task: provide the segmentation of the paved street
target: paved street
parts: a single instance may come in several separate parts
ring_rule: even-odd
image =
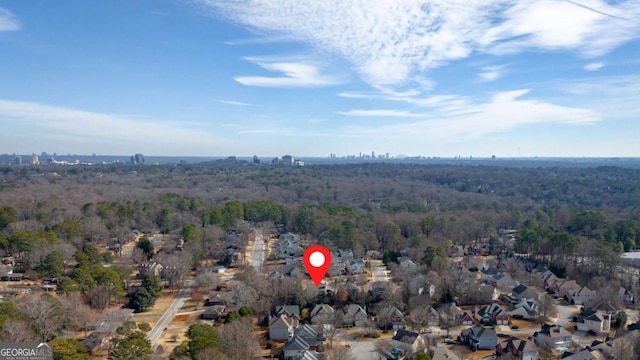
[[[373,282],[380,281],[389,281],[389,278],[388,278],[386,266],[380,262],[381,263],[372,263],[371,267],[372,273],[372,280]]]
[[[148,339],[153,347],[160,337],[162,333],[168,326],[190,296],[191,290],[190,288],[186,288],[181,290],[178,296],[167,309],[165,312],[155,325],[147,335],[147,341]]]
[[[264,240],[263,236],[262,229],[256,229],[255,238],[253,245],[252,264],[256,271],[260,272],[264,261]]]

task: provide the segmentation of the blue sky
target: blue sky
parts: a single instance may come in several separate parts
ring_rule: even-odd
[[[371,153],[435,156],[640,156],[640,3],[636,0],[576,0],[488,1],[448,0],[417,1],[153,0],[68,1],[0,0],[0,153],[61,153],[125,155],[140,152],[151,155],[244,156],[293,154],[300,157]]]

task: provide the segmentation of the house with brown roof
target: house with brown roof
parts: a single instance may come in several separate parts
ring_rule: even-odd
[[[516,359],[521,360],[539,360],[539,351],[536,345],[532,341],[520,339],[514,337],[510,337],[510,338],[499,343],[496,348],[496,355],[500,356],[510,354]]]
[[[497,304],[495,302],[494,304],[488,305],[482,307],[477,311],[477,315],[479,319],[482,323],[493,323],[499,325],[509,325],[509,314]]]
[[[569,280],[560,278],[555,281],[550,287],[551,291],[558,297],[564,297],[571,293],[578,291],[582,287],[573,280]]]
[[[592,290],[585,286],[583,286],[578,290],[574,292],[569,292],[567,295],[567,300],[570,304],[590,306],[597,301],[597,291]]]
[[[215,321],[224,316],[226,316],[226,306],[222,305],[214,305],[206,308],[201,315],[201,318],[205,320],[211,320]]]
[[[445,303],[438,306],[437,310],[441,319],[448,319],[446,320],[454,325],[454,326],[462,324],[462,319],[463,315],[472,316],[467,313],[457,306],[455,302],[450,303]],[[474,322],[473,317],[471,317],[471,321]]]
[[[460,320],[460,324],[461,324],[465,326],[470,326],[475,324],[475,321],[473,316],[469,312],[465,312],[461,315]]]
[[[392,329],[396,330],[404,328],[404,315],[398,308],[394,307],[388,307],[380,309],[376,316],[376,321],[379,328],[386,329]]]

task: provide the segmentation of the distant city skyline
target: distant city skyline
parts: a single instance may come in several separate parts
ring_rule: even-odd
[[[93,2],[49,2],[33,0],[0,3],[0,153],[32,154],[53,153],[164,156],[270,156],[321,157],[363,154],[446,157],[640,157],[637,139],[640,135],[640,2],[630,0],[532,1],[489,0],[481,3],[463,0],[439,1],[336,1],[307,2],[252,0],[156,0]]]

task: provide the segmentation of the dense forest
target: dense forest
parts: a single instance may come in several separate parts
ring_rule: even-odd
[[[57,275],[47,268],[47,261],[62,262],[86,244],[98,245],[128,235],[134,228],[143,232],[181,233],[192,226],[199,243],[193,250],[200,253],[215,250],[225,230],[235,229],[238,220],[274,225],[294,231],[334,248],[351,248],[360,253],[368,250],[395,251],[409,247],[418,259],[428,246],[442,247],[486,240],[494,243],[493,251],[501,251],[497,241],[500,229],[517,229],[516,250],[557,267],[577,266],[576,256],[597,260],[599,275],[611,271],[619,260],[616,254],[640,247],[640,170],[614,167],[586,168],[515,168],[476,166],[365,164],[312,166],[299,168],[259,166],[242,162],[220,161],[193,165],[132,166],[8,167],[0,169],[0,250],[7,254],[17,254],[29,260],[25,266],[37,276]]]
[[[594,289],[604,289],[617,281],[638,294],[637,278],[620,276],[621,252],[640,248],[640,169],[613,167],[575,168],[519,168],[480,166],[387,164],[360,164],[289,167],[262,166],[239,161],[217,161],[212,163],[146,166],[119,165],[97,166],[41,166],[0,168],[0,254],[4,264],[31,281],[46,283],[55,279],[58,296],[31,294],[28,302],[1,302],[0,312],[1,341],[53,340],[64,344],[64,349],[77,347],[59,334],[80,331],[111,305],[127,303],[140,312],[152,306],[164,287],[177,288],[186,275],[195,274],[195,285],[210,288],[215,282],[210,272],[199,271],[212,264],[231,265],[235,260],[226,242],[229,232],[238,233],[235,256],[242,256],[252,228],[261,228],[271,233],[291,231],[300,234],[306,243],[317,242],[334,249],[351,249],[357,258],[372,250],[380,251],[395,280],[405,275],[394,262],[402,255],[417,260],[427,282],[438,285],[436,294],[429,299],[390,287],[381,294],[338,290],[330,300],[303,293],[299,279],[289,278],[268,282],[250,267],[237,274],[232,296],[236,305],[262,316],[275,304],[329,301],[333,304],[393,304],[409,311],[425,301],[475,303],[484,296],[481,290],[469,287],[471,277],[455,270],[446,257],[454,247],[505,258],[519,255],[550,266],[558,276],[569,276]],[[138,238],[132,254],[126,261],[113,262],[118,253],[104,250],[108,247],[125,244],[139,236],[162,232],[175,241],[158,250],[147,237]],[[158,275],[143,275],[138,286],[128,287],[133,268],[151,257],[165,265],[164,286]],[[141,339],[148,329],[118,329],[119,339],[109,353],[116,353]],[[514,268],[514,276],[528,276]],[[177,350],[188,352],[188,343]],[[183,241],[179,251],[175,249],[179,239]]]

